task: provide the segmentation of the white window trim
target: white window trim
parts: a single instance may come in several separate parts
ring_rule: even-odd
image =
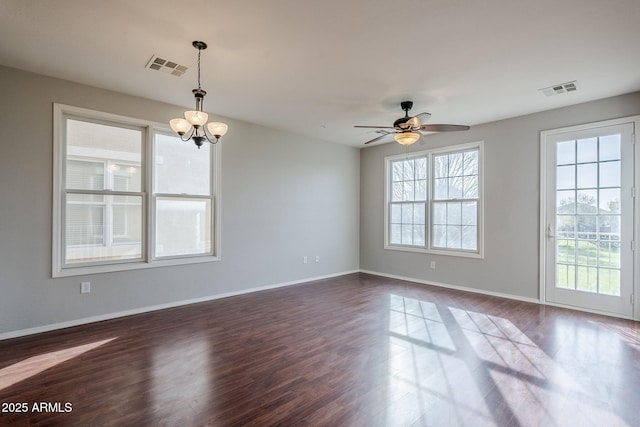
[[[423,253],[481,259],[484,259],[484,140],[456,145],[389,156],[384,157],[384,244],[384,249],[408,252]],[[462,151],[477,148],[479,157],[478,162],[478,188],[479,192],[478,203],[478,251],[472,251],[460,249],[435,249],[431,247],[431,205],[433,194],[433,186],[432,161],[434,155]],[[427,198],[425,204],[426,221],[425,226],[425,247],[407,246],[389,243],[389,206],[391,187],[390,182],[391,162],[403,159],[408,159],[427,156]]]
[[[64,277],[180,265],[220,261],[221,227],[220,203],[221,197],[221,161],[220,144],[213,144],[210,151],[213,173],[211,173],[212,217],[212,253],[165,258],[152,259],[153,232],[155,225],[151,204],[153,194],[152,187],[153,137],[155,131],[172,133],[167,124],[154,122],[62,104],[53,103],[53,194],[52,217],[52,278]],[[63,262],[63,227],[62,223],[64,219],[62,194],[64,182],[62,174],[64,170],[65,155],[64,150],[65,140],[63,120],[68,116],[85,118],[95,122],[104,121],[144,128],[142,176],[143,212],[146,222],[143,232],[143,251],[142,260],[123,261],[73,267],[64,267]]]

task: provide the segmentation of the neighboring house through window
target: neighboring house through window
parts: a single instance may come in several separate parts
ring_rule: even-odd
[[[53,276],[61,276],[194,262],[216,260],[216,214],[214,210],[216,189],[215,149],[207,144],[199,150],[192,144],[182,142],[163,125],[67,106],[54,104],[55,132],[54,199]]]

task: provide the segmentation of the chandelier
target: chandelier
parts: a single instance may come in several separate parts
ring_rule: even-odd
[[[203,105],[203,100],[207,92],[201,88],[200,81],[200,63],[201,51],[207,48],[207,43],[200,41],[193,41],[191,45],[198,50],[198,88],[192,90],[196,103],[195,110],[185,111],[184,118],[178,118],[172,119],[169,123],[174,132],[176,132],[184,142],[189,141],[191,138],[199,149],[206,141],[212,144],[217,143],[221,137],[227,133],[228,128],[227,124],[220,122],[211,122],[207,123],[208,118],[208,114],[202,111]]]

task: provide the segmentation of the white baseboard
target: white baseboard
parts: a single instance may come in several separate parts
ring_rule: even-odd
[[[562,308],[577,311],[589,313],[603,316],[612,317],[629,320],[637,320],[633,316],[629,316],[613,313],[591,309],[582,307],[574,306],[566,304],[562,304],[549,301],[543,301],[542,304],[554,307]]]
[[[556,303],[535,298],[531,298],[508,294],[455,285],[413,278],[404,276],[396,275],[361,269],[360,272],[369,274],[401,280],[422,284],[429,285],[468,292],[498,297],[520,301],[561,308],[577,311],[617,318],[632,320],[640,320],[632,316],[627,316],[601,311],[569,305]]]
[[[427,280],[413,278],[409,277],[396,275],[361,269],[360,272],[380,276],[417,283],[422,284],[435,286],[450,289],[480,294],[492,296],[539,304],[542,302],[539,299],[519,296],[515,295],[502,293],[456,285],[455,285]]]
[[[0,334],[0,341],[8,339],[31,335],[70,327],[102,321],[159,310],[208,301],[261,291],[284,287],[336,277],[359,272],[359,270],[352,270],[343,272],[291,281],[257,287],[236,291],[197,298],[138,308],[134,309],[88,317],[69,321],[35,327],[21,330],[7,332]]]

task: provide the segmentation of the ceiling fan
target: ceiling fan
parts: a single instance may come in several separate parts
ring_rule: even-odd
[[[364,143],[366,145],[377,141],[389,135],[394,135],[395,140],[402,145],[407,146],[414,143],[426,132],[460,131],[467,130],[471,127],[464,125],[440,124],[422,124],[421,119],[428,120],[431,115],[430,113],[423,112],[413,116],[409,116],[409,112],[413,106],[413,101],[403,101],[400,105],[406,116],[397,119],[392,126],[353,126],[357,128],[368,128],[377,129],[375,132],[380,135]]]

